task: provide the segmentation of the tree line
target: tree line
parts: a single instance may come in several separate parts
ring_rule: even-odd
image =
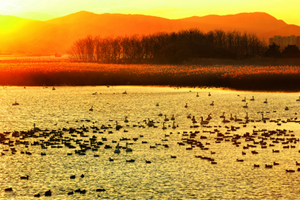
[[[177,64],[197,58],[237,59],[241,59],[265,56],[273,57],[274,53],[268,54],[269,47],[254,34],[242,33],[236,31],[226,32],[221,30],[217,30],[204,33],[197,29],[192,29],[183,31],[168,33],[159,33],[143,36],[136,35],[112,38],[109,37],[103,38],[99,36],[88,36],[75,42],[69,51],[70,58],[77,61],[89,62],[112,63],[146,63]]]

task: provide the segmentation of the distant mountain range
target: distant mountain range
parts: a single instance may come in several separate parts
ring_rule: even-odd
[[[217,29],[227,31],[237,31],[250,33],[254,33],[260,38],[266,41],[275,35],[300,35],[300,26],[286,24],[283,20],[278,20],[274,17],[266,13],[257,12],[253,13],[243,13],[232,15],[226,15],[222,16],[216,15],[211,15],[200,17],[193,17],[174,20],[152,16],[138,15],[114,14],[95,14],[90,12],[82,11],[65,16],[45,21],[30,20],[11,16],[6,16],[0,15],[0,53],[19,53],[39,55],[54,54],[54,53],[65,54],[75,41],[88,35],[98,35],[102,37],[110,37],[138,35],[146,35],[158,32],[174,32],[187,29],[196,28],[204,32]]]

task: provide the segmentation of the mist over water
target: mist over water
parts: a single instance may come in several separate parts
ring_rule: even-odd
[[[50,189],[53,195],[48,199],[226,199],[296,199],[299,195],[299,178],[300,174],[297,170],[296,161],[300,162],[299,144],[300,128],[298,117],[300,93],[272,93],[231,91],[215,89],[202,89],[155,87],[133,87],[125,86],[97,87],[55,87],[55,89],[39,87],[6,87],[0,89],[0,133],[9,139],[0,140],[0,198],[33,199],[36,194],[44,195]],[[35,123],[36,130],[29,138],[28,133],[18,137],[11,136],[14,131],[23,132],[33,130]],[[211,118],[207,125],[200,125],[201,117],[205,120],[210,113]],[[92,147],[84,151],[85,155],[74,153],[83,147]],[[113,153],[118,143],[122,147],[119,154]],[[152,119],[155,127],[146,125]],[[79,189],[86,190],[85,194],[74,191]],[[228,123],[221,122],[223,113]],[[75,149],[69,148],[65,142],[74,145]],[[27,141],[28,145],[20,144],[16,141]],[[195,116],[196,123],[186,116]],[[133,151],[126,152],[126,143]],[[116,124],[121,125],[122,129],[116,130]],[[13,192],[4,192],[8,188],[12,188]],[[19,177],[28,175],[28,180]],[[70,179],[70,175],[75,175],[76,179]],[[287,169],[296,171],[288,174]],[[265,164],[273,166],[265,169]],[[12,106],[16,101],[20,105]],[[249,118],[246,124],[246,112]],[[113,148],[104,148],[106,144]],[[48,148],[43,149],[41,143]],[[229,119],[236,116],[237,120]],[[170,120],[174,114],[175,120]],[[125,162],[131,159],[135,162]],[[124,122],[126,115],[128,122]],[[272,152],[279,149],[279,153]],[[30,155],[21,152],[30,152]],[[254,101],[249,100],[254,96]]]

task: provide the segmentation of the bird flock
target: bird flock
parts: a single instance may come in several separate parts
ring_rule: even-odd
[[[120,153],[127,155],[123,162],[130,164],[137,162],[142,162],[146,165],[150,164],[155,165],[155,162],[147,158],[137,158],[133,156],[136,150],[134,147],[138,145],[146,145],[149,151],[156,149],[168,149],[175,144],[172,142],[172,135],[178,135],[180,140],[176,142],[176,149],[192,152],[194,159],[204,160],[214,166],[223,165],[217,158],[224,143],[230,145],[238,150],[239,154],[236,155],[232,161],[241,164],[250,162],[253,169],[262,168],[271,170],[279,165],[283,164],[274,159],[274,161],[269,163],[254,162],[253,159],[249,159],[249,155],[258,157],[265,152],[269,152],[275,155],[288,151],[294,151],[300,154],[299,145],[299,134],[291,130],[280,128],[282,124],[300,124],[300,120],[295,115],[285,120],[266,117],[267,112],[258,112],[262,117],[258,119],[251,118],[247,110],[249,107],[249,101],[258,101],[253,95],[248,101],[245,96],[242,100],[245,111],[243,118],[238,118],[239,113],[231,113],[221,112],[219,116],[214,115],[210,113],[206,116],[201,116],[201,113],[188,113],[185,117],[188,121],[189,128],[181,127],[175,114],[169,116],[159,109],[163,103],[158,102],[152,106],[157,108],[157,118],[153,119],[146,117],[142,122],[134,123],[128,116],[124,116],[124,120],[120,121],[112,119],[107,122],[94,121],[93,119],[77,120],[77,127],[67,127],[56,129],[40,129],[34,124],[33,128],[29,130],[13,131],[0,133],[0,162],[2,157],[11,157],[17,154],[20,156],[31,156],[36,153],[40,156],[47,157],[47,149],[66,149],[67,156],[88,156],[92,154],[95,159],[101,159],[104,150],[109,152],[108,162],[114,163]],[[154,143],[146,140],[143,133],[144,129],[155,129],[162,135],[158,139],[159,142]],[[291,163],[287,163],[289,167],[285,169],[284,173],[291,173],[300,172],[300,164],[297,159]],[[90,191],[84,188],[76,188],[66,192],[66,195],[83,195]],[[33,196],[37,198],[44,196],[51,196],[55,195],[51,188],[45,191],[41,191]],[[74,179],[84,179],[88,174],[81,173],[79,174],[67,174],[65,178]],[[274,129],[260,129],[255,126],[262,124],[270,124],[273,123]],[[208,107],[216,106],[217,102],[213,97],[213,93],[209,92],[207,96],[212,99]],[[30,181],[32,176],[25,174],[20,177],[20,181]],[[4,189],[4,193],[11,193],[16,190],[12,185]],[[141,133],[138,136],[129,134],[132,129],[139,129]],[[181,109],[186,109],[190,108],[189,102],[184,102]],[[168,159],[177,159],[180,155],[171,154]],[[99,187],[95,192],[104,192],[107,190],[103,187]],[[118,139],[110,140],[110,135],[120,135]],[[95,112],[96,108],[92,105],[88,112]],[[287,104],[283,109],[288,112],[289,108]],[[261,104],[269,104],[266,98]],[[131,95],[125,91],[121,94]],[[198,92],[196,97],[201,98]],[[300,102],[300,97],[295,101]],[[91,95],[98,95],[96,92]],[[128,137],[123,136],[127,133]]]

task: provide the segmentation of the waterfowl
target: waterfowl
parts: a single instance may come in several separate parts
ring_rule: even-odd
[[[230,121],[225,119],[224,117],[222,121],[224,123],[229,123]]]
[[[225,118],[225,112],[223,112],[223,114],[219,117],[221,118]]]
[[[169,121],[169,120],[165,114],[165,118],[164,121]]]
[[[19,105],[19,103],[15,101],[16,102],[11,105],[14,105],[12,106]]]
[[[127,94],[127,92],[125,91],[121,94]]]
[[[49,190],[45,192],[45,196],[51,196],[52,194],[51,190]]]
[[[247,111],[246,114],[245,119],[248,120],[249,120],[248,113]]]
[[[286,105],[285,110],[289,110],[289,109]]]
[[[214,101],[212,101],[212,104],[211,102],[210,106],[214,106]]]
[[[255,100],[253,95],[252,98],[251,97],[250,101],[254,101]]]
[[[295,101],[300,101],[300,95],[299,98]]]
[[[266,98],[265,101],[262,103],[268,103]]]
[[[236,121],[242,121],[242,119],[237,118],[236,114],[234,120],[234,121],[238,122]]]
[[[242,107],[244,108],[248,108],[248,103],[245,103],[247,104]]]
[[[39,198],[41,196],[39,192],[38,194],[35,194],[34,197],[38,197]]]
[[[273,162],[274,167],[275,165],[279,165],[279,163],[275,162]]]
[[[246,97],[244,97],[244,100],[243,98],[242,102],[246,102]]]
[[[197,93],[196,97],[199,97],[198,92]]]
[[[25,176],[24,176],[19,177],[23,180],[28,180],[29,178],[29,176],[27,175]]]
[[[208,96],[211,96],[211,93],[209,91]]]
[[[118,130],[122,128],[122,126],[118,124],[117,120],[116,123],[116,130]]]
[[[295,170],[290,170],[286,169],[286,172],[291,173],[295,172]]]
[[[173,121],[173,123],[172,128],[175,129],[176,128],[175,123],[175,121]]]
[[[164,130],[168,128],[165,126],[165,122],[163,122],[163,126],[162,129]]]
[[[93,106],[91,106],[91,109],[90,107],[89,111],[93,111]]]
[[[263,116],[265,115],[263,113],[261,114],[262,116],[262,121],[265,121],[271,119]]]
[[[132,149],[128,147],[128,143],[126,141],[126,152],[132,152]]]
[[[209,121],[204,121],[202,116],[200,117],[201,119],[200,124],[203,125],[205,125],[209,123]]]
[[[274,165],[269,165],[265,164],[265,168],[272,168],[273,166]]]
[[[114,149],[114,153],[120,153],[120,148],[119,143],[118,143],[115,150]]]
[[[125,118],[124,122],[127,123],[128,123],[128,120],[126,115]]]
[[[206,121],[208,121],[212,119],[211,114],[212,113],[208,114],[208,118],[207,116]]]
[[[174,114],[173,116],[172,114],[171,120],[175,120]]]
[[[188,106],[188,103],[186,103],[185,108],[189,107]]]

